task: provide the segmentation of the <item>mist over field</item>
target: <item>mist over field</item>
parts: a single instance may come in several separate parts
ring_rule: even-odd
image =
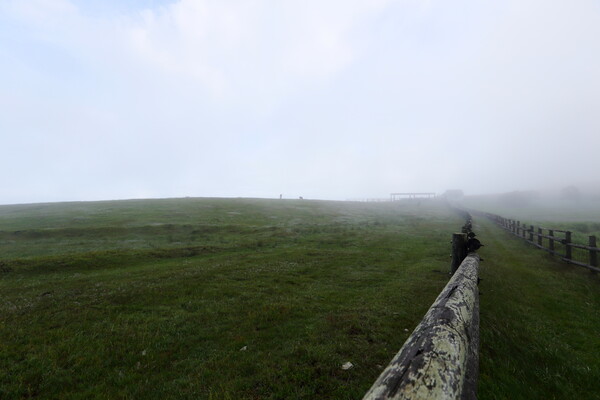
[[[482,399],[592,399],[600,394],[600,266],[598,261],[600,229],[600,7],[598,0],[456,0],[0,0],[0,398],[359,399],[380,377],[396,396],[404,389],[424,393],[407,381],[422,375],[428,391],[461,390]],[[412,358],[406,364],[393,354]]]
[[[388,197],[390,192],[442,192],[458,188],[468,195],[521,192],[555,193],[574,185],[589,202],[600,195],[600,78],[600,3],[590,0],[573,2],[532,0],[495,2],[419,0],[250,2],[199,0],[159,1],[7,0],[0,3],[0,165],[0,204],[56,201],[191,196],[343,199]]]

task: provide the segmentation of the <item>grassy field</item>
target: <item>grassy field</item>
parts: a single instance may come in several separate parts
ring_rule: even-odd
[[[0,339],[0,398],[89,399],[239,399],[360,399],[414,328],[447,281],[451,234],[464,223],[441,203],[367,203],[233,199],[174,199],[162,200],[0,206]],[[600,278],[586,270],[564,264],[483,220],[476,219],[474,228],[482,242],[481,299],[480,399],[600,399]],[[350,361],[354,368],[343,371],[341,364]]]
[[[600,281],[599,276],[582,268],[564,263],[502,230],[488,221],[478,219],[475,228],[485,245],[481,252],[484,258],[481,269],[480,297],[481,317],[480,333],[481,337],[479,399],[600,399]]]
[[[476,198],[467,198],[461,205],[469,209],[493,213],[503,217],[519,221],[521,225],[528,228],[533,225],[536,232],[538,227],[544,228],[544,234],[548,234],[547,229],[572,231],[571,238],[573,243],[589,245],[589,236],[596,236],[598,245],[600,245],[600,202],[591,200],[585,201],[551,201],[542,199],[534,200],[529,204],[517,207],[509,207],[503,204],[493,197],[485,198]],[[585,250],[572,248],[572,256],[574,260],[585,263],[589,263],[589,252]],[[564,255],[566,251],[564,246],[559,241],[555,241],[555,250]],[[553,233],[559,240],[565,238],[564,233],[560,232]],[[548,240],[543,238],[543,246],[548,247]]]
[[[600,399],[600,324],[600,280],[598,275],[580,267],[564,263],[483,219],[479,217],[475,229],[486,246],[481,252],[484,256],[481,272],[481,334],[479,395],[481,399]],[[522,224],[573,231],[572,241],[587,244],[587,235],[597,234],[600,238],[600,205],[591,202],[581,203],[537,201],[527,206],[507,207],[491,200],[485,201],[465,200],[465,206],[519,220]],[[583,262],[587,262],[587,253],[574,248],[573,256]],[[556,242],[557,251],[564,251],[564,247]]]
[[[117,398],[140,399],[175,398],[360,399],[408,336],[447,281],[450,234],[463,222],[441,205],[343,203],[308,201],[281,201],[228,199],[176,199],[172,200],[50,204],[0,207],[0,294],[0,398]],[[343,371],[340,365],[350,361],[355,367]]]

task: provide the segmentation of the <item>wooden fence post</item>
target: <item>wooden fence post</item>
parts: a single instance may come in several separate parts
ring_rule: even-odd
[[[530,225],[529,234],[529,241],[533,243],[533,238],[534,226],[532,225]]]
[[[570,244],[571,244],[571,231],[566,231],[565,234],[565,241],[566,251],[565,258],[569,260],[573,259],[572,258],[572,248]]]
[[[509,231],[526,241],[542,249],[547,250],[552,254],[559,257],[566,262],[590,269],[595,272],[600,272],[599,259],[600,248],[598,246],[597,237],[593,235],[588,236],[588,245],[573,242],[572,231],[559,230],[540,227],[536,229],[534,225],[528,225],[524,222],[506,218],[492,214],[487,214],[488,218],[495,221]],[[580,249],[588,251],[588,264],[580,259],[584,254],[573,256],[573,248]],[[556,248],[556,242],[565,246],[564,254],[561,247]],[[565,234],[564,240],[560,235],[556,236],[556,232]],[[544,239],[548,239],[548,247],[545,246]],[[548,231],[547,235],[544,234],[544,230]],[[537,240],[534,240],[534,236],[537,236]],[[453,271],[457,268],[453,265]]]
[[[453,275],[467,255],[467,235],[463,233],[454,233],[452,237],[452,255],[451,270],[450,274]]]
[[[597,251],[595,250],[590,249],[589,258],[591,267],[598,267]],[[589,246],[593,248],[597,248],[596,236],[592,235],[593,236],[589,236]]]

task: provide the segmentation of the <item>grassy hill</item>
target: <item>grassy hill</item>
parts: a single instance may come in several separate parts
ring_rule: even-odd
[[[367,203],[233,199],[175,199],[159,200],[0,206],[0,399],[26,398],[235,399],[360,399],[412,331],[447,281],[451,234],[464,223],[440,202]],[[480,399],[597,399],[600,392],[600,278],[584,269],[562,263],[483,220],[476,219],[474,228],[482,242],[481,297]],[[355,366],[347,371],[340,366],[348,360]]]
[[[168,200],[50,204],[0,207],[0,252],[2,256],[0,322],[0,398],[274,398],[314,398],[353,399],[361,397],[408,336],[447,281],[450,234],[463,222],[441,205],[343,203],[308,201],[280,201],[237,199],[178,199]],[[348,371],[340,368],[347,360],[355,365]]]

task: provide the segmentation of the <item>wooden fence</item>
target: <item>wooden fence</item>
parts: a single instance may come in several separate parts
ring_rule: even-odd
[[[421,322],[415,329],[400,350],[364,397],[363,400],[404,399],[476,399],[478,368],[479,323],[479,301],[478,282],[479,256],[475,253],[470,253],[430,308]]]
[[[598,268],[598,253],[600,250],[597,246],[597,240],[596,236],[589,236],[587,245],[572,242],[572,232],[570,231],[527,225],[521,221],[505,218],[498,215],[487,213],[481,213],[504,229],[518,237],[539,248],[559,257],[566,262],[586,268],[596,272],[600,272],[600,268]]]
[[[389,364],[366,394],[362,400],[405,399],[476,399],[478,372],[479,320],[479,303],[478,278],[480,257],[474,252],[466,253],[466,237],[471,228],[471,216],[460,209],[461,215],[468,218],[462,233],[453,236],[464,235],[464,249],[453,248],[453,260],[460,258],[458,268],[452,267],[453,275],[424,317]]]

